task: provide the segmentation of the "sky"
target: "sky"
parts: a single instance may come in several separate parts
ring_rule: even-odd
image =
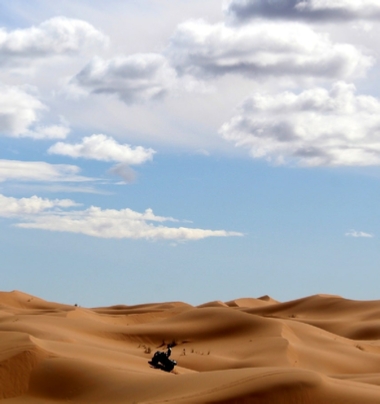
[[[90,307],[168,301],[184,301],[195,305],[211,301],[268,295],[282,302],[321,293],[361,300],[379,299],[380,264],[380,68],[380,0],[138,0],[0,1],[0,229],[1,291],[20,290],[47,300]]]

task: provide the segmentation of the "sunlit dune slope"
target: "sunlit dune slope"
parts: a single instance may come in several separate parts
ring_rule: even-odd
[[[49,302],[21,292],[0,292],[0,399],[5,403],[43,403],[56,404],[68,401],[72,403],[338,403],[380,403],[380,301],[350,301],[337,296],[318,295],[283,303],[266,296],[258,298],[242,298],[227,302],[213,301],[196,307],[180,302],[157,303],[132,306],[123,305],[91,309]],[[176,368],[170,373],[152,367],[147,363],[156,350],[165,350],[167,343],[175,343],[171,357],[178,362]]]

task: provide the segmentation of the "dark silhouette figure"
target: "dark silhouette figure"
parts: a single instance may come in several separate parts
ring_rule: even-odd
[[[172,346],[170,345],[167,346],[167,350],[166,352],[160,351],[156,351],[152,359],[148,363],[154,367],[155,368],[170,372],[174,369],[175,365],[177,364],[176,361],[169,359],[170,355],[171,357]]]

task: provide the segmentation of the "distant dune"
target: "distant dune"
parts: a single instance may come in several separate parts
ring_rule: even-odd
[[[49,302],[21,292],[0,292],[0,400],[6,404],[56,404],[63,403],[170,403],[187,404],[216,403],[302,403],[341,404],[380,403],[380,301],[351,301],[338,296],[318,295],[283,303],[266,296],[258,298],[242,298],[227,302],[213,301],[196,307],[180,302],[157,303],[132,306],[122,305],[91,309]],[[151,367],[148,362],[156,350],[165,350],[167,343],[176,343],[172,351],[172,357],[178,364],[171,373]]]

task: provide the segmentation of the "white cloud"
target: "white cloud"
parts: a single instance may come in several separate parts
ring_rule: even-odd
[[[279,77],[299,77],[342,78],[364,74],[373,63],[372,58],[366,56],[353,46],[348,44],[333,44],[327,35],[317,33],[306,25],[293,23],[280,23],[258,22],[240,27],[228,26],[224,23],[210,24],[202,20],[192,20],[179,25],[166,50],[166,55],[179,72],[204,77],[213,77],[229,73],[240,74],[252,78],[256,78],[268,76]]]
[[[26,135],[31,125],[38,121],[38,115],[40,111],[46,109],[46,108],[37,98],[20,88],[12,86],[0,86],[0,133],[16,137]]]
[[[328,91],[322,88],[316,88],[304,91],[299,94],[288,92],[272,95],[256,93],[244,101],[233,118],[221,127],[220,132],[224,138],[233,142],[238,146],[247,147],[254,158],[266,158],[280,164],[290,161],[295,161],[302,165],[311,166],[367,166],[380,164],[380,100],[370,96],[356,95],[354,85],[338,82]]]
[[[152,159],[155,152],[153,149],[147,149],[141,146],[138,146],[133,148],[127,144],[120,144],[111,137],[101,134],[94,134],[94,135],[83,138],[81,143],[71,144],[59,142],[49,148],[48,151],[51,154],[56,154],[68,156],[75,158],[79,158],[79,157],[96,160],[117,162],[132,165],[137,165],[142,164]]]
[[[0,160],[0,182],[7,181],[18,181],[51,182],[78,182],[93,181],[93,179],[78,175],[80,168],[74,165],[54,164],[38,161]]]
[[[35,196],[28,198],[21,198],[19,199],[11,197],[7,197],[1,194],[0,195],[0,217],[8,217],[23,216],[34,215],[44,211],[48,209],[57,208],[66,208],[76,206],[78,206],[78,204],[69,199],[62,199],[64,200],[57,199],[51,200],[42,198]]]
[[[349,232],[345,233],[345,236],[357,238],[373,238],[374,236],[372,234],[361,231],[351,230]]]
[[[127,104],[140,103],[162,98],[171,90],[176,86],[177,75],[175,71],[169,64],[165,57],[159,54],[150,53],[148,54],[135,54],[128,56],[120,56],[107,60],[103,60],[99,58],[95,58],[80,72],[75,77],[72,82],[80,87],[84,88],[93,93],[104,94],[112,94],[116,95]]]
[[[80,184],[76,183],[64,182],[20,182],[16,182],[8,183],[3,187],[9,193],[17,192],[18,194],[21,192],[29,194],[34,193],[79,193],[99,195],[113,195],[113,192],[102,189],[98,189],[91,185],[89,185],[84,182]]]
[[[75,202],[67,199],[63,200],[53,200],[43,199],[36,196],[18,199],[0,195],[0,217],[16,218],[21,222],[14,225],[21,228],[28,228],[85,234],[93,237],[159,240],[197,240],[212,237],[242,236],[241,233],[222,230],[212,230],[182,227],[169,227],[162,225],[162,223],[179,221],[170,217],[156,216],[150,208],[142,213],[137,212],[127,208],[122,210],[108,209],[104,210],[93,206],[85,210],[77,210],[63,211],[62,209],[76,206]]]
[[[0,85],[0,134],[12,137],[28,137],[36,139],[60,139],[65,138],[70,131],[67,124],[44,126],[34,126],[39,122],[41,111],[47,110],[47,107],[33,95],[29,93],[22,88],[13,86],[8,86]]]
[[[39,58],[50,56],[74,53],[81,51],[85,48],[107,44],[107,38],[90,24],[84,21],[62,17],[56,17],[46,21],[39,25],[24,29],[19,29],[8,32],[4,29],[0,29],[0,64],[4,64],[11,65],[20,63],[24,63],[28,59],[33,61]]]
[[[25,136],[26,135],[35,139],[65,139],[70,132],[70,128],[66,125],[51,125],[49,126],[37,126],[34,130],[26,132]]]
[[[227,2],[224,8],[225,14],[236,22],[246,21],[250,19],[260,17],[286,19],[290,19],[326,21],[332,21],[371,20],[380,19],[380,5],[378,0],[312,0],[232,0]]]

